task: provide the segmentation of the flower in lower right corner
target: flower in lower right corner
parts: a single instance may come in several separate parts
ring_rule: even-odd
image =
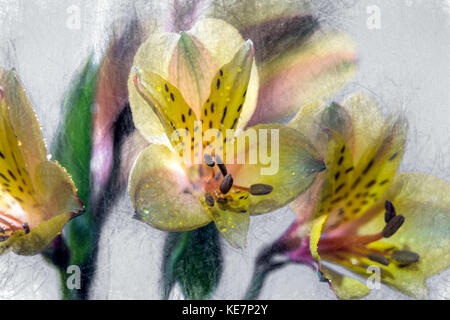
[[[306,133],[318,146],[322,146],[322,152],[326,159],[327,171],[317,178],[312,188],[291,205],[298,217],[277,243],[292,261],[309,265],[318,271],[320,279],[328,283],[338,297],[346,299],[361,298],[370,292],[369,286],[351,277],[345,276],[332,269],[332,263],[340,265],[364,277],[370,277],[376,269],[382,282],[413,297],[420,298],[427,295],[426,279],[432,275],[441,272],[450,266],[450,184],[433,176],[417,173],[397,173],[405,148],[407,125],[404,117],[385,118],[374,101],[366,96],[358,95],[350,98],[341,106],[334,103],[326,108],[313,104],[303,108],[291,125]]]

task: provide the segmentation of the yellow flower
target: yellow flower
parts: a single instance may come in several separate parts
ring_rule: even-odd
[[[245,42],[236,29],[223,21],[212,19],[200,20],[189,32],[153,34],[138,50],[129,82],[130,103],[136,128],[151,144],[138,157],[130,175],[128,191],[139,219],[158,229],[170,231],[185,231],[195,229],[214,221],[224,237],[235,247],[244,247],[251,215],[266,213],[286,205],[309,187],[317,173],[324,169],[323,163],[313,148],[298,131],[283,125],[259,125],[243,130],[255,109],[258,91],[258,77],[254,61],[254,49],[251,41]],[[235,136],[226,136],[230,128],[244,137],[249,133],[259,137],[267,133],[267,148],[272,155],[276,155],[279,170],[271,174],[261,173],[271,165],[261,159],[261,146],[251,138],[248,143],[240,145]],[[238,164],[236,159],[255,150],[260,152],[256,163]],[[188,135],[179,137],[179,142],[169,138],[181,132]],[[215,134],[209,144],[205,136],[212,130]],[[183,160],[187,157],[199,160],[197,164]],[[202,144],[194,139],[198,136],[204,140]],[[275,149],[274,140],[279,148]]]
[[[0,68],[0,187],[0,254],[11,250],[19,254],[29,255],[34,254],[41,250],[47,245],[58,235],[69,220],[83,210],[83,206],[76,194],[76,189],[68,173],[55,162],[47,160],[47,152],[39,124],[19,80],[14,71],[7,71]]]
[[[341,106],[334,104],[324,109],[315,104],[305,107],[291,125],[297,128],[314,140],[317,145],[326,146],[321,152],[326,155],[327,169],[310,190],[291,204],[299,218],[280,240],[287,248],[286,253],[292,260],[318,267],[325,280],[329,282],[336,294],[342,298],[359,298],[371,292],[369,287],[355,279],[341,275],[322,264],[324,260],[336,263],[368,278],[379,269],[381,281],[413,297],[424,297],[427,293],[426,278],[444,270],[450,265],[450,185],[446,182],[428,175],[416,173],[397,173],[405,147],[407,125],[403,117],[385,119],[374,101],[367,97],[359,95],[352,97]]]

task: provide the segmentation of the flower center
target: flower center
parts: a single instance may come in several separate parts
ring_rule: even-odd
[[[272,186],[265,184],[255,184],[248,187],[242,186],[235,184],[232,175],[228,171],[226,166],[220,157],[216,156],[212,156],[209,154],[205,154],[204,158],[204,162],[211,171],[210,175],[202,176],[205,193],[205,202],[209,207],[213,207],[217,203],[220,209],[225,210],[230,210],[235,212],[246,213],[248,212],[248,200],[250,195],[257,196],[269,195],[273,190]]]

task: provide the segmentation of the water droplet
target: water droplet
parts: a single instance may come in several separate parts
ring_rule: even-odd
[[[295,173],[297,172],[293,171],[291,172],[292,176],[295,176],[297,174]]]

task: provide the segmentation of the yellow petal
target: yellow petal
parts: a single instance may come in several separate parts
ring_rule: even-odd
[[[54,217],[49,220],[44,222],[33,228],[31,230],[28,234],[25,234],[23,230],[18,230],[7,240],[0,243],[0,255],[11,250],[17,254],[24,255],[34,255],[46,247],[56,236],[60,234],[65,225],[72,217],[72,213],[65,213]]]
[[[21,143],[23,156],[28,171],[32,176],[35,166],[47,158],[46,149],[41,130],[35,114],[17,75],[14,71],[6,71],[0,67],[0,86],[4,93],[5,104],[10,107],[8,111],[10,122],[18,141]]]
[[[343,107],[348,113],[352,121],[353,131],[353,138],[351,147],[355,163],[357,163],[364,152],[375,143],[379,136],[386,121],[377,103],[373,97],[361,94],[357,94],[350,97],[343,102]]]
[[[210,94],[203,106],[201,114],[201,118],[203,125],[203,133],[209,129],[214,128],[219,129],[224,140],[226,139],[227,129],[236,130],[246,97],[249,80],[254,59],[253,58],[254,51],[251,41],[247,41],[236,54],[231,61],[221,67],[210,85]]]
[[[232,60],[236,53],[245,43],[238,30],[231,25],[222,20],[212,19],[209,18],[198,21],[195,26],[188,32],[197,38],[211,54],[217,66],[221,66],[227,64]],[[255,64],[253,61],[245,102],[242,108],[237,129],[243,129],[250,119],[256,107],[258,95],[259,81],[258,72]]]
[[[247,161],[243,164],[238,164],[239,159],[235,159],[235,164],[229,166],[236,185],[248,187],[254,184],[266,184],[272,186],[273,190],[270,194],[254,196],[250,195],[250,202],[249,206],[250,214],[260,214],[272,211],[288,204],[310,187],[318,173],[324,170],[324,164],[314,149],[305,138],[297,131],[286,126],[273,124],[275,125],[260,125],[249,128],[238,137],[236,143],[238,147],[235,156],[246,157]],[[252,142],[244,144],[244,138],[248,141],[257,141],[256,143]],[[267,154],[265,146],[261,141],[267,141]],[[266,160],[261,154],[269,156]],[[251,160],[252,153],[256,161]],[[250,139],[245,137],[254,137]]]
[[[328,268],[322,267],[321,270],[326,278],[330,281],[330,285],[338,298],[348,300],[360,299],[366,296],[370,293],[369,287],[361,282],[353,278],[341,275],[333,271]]]
[[[147,108],[152,108],[154,112],[158,117],[165,130],[170,142],[175,147],[180,144],[189,143],[192,151],[195,146],[191,143],[194,136],[194,128],[196,125],[196,116],[192,109],[187,105],[178,89],[165,79],[156,73],[150,72],[144,70],[134,69],[135,77],[134,81],[137,90],[147,104]],[[137,121],[137,114],[133,112],[133,120]],[[182,155],[183,148],[180,148],[180,155]],[[140,119],[141,122],[145,120]]]
[[[81,202],[76,195],[76,187],[65,169],[57,163],[49,161],[42,161],[36,168],[34,176],[34,181],[37,195],[42,204],[41,210],[42,210],[45,220],[48,220],[58,215],[66,213],[77,213],[84,208],[83,207]]]
[[[326,222],[328,218],[328,214],[325,214],[320,216],[313,221],[310,233],[310,251],[313,258],[320,263],[321,261],[320,255],[319,255],[318,251],[318,247],[319,241],[322,235],[322,231]]]
[[[344,139],[336,133],[330,133],[333,137],[329,146],[327,165],[327,180],[322,191],[319,213],[330,213],[330,217],[325,230],[336,228],[339,224],[359,218],[375,205],[389,187],[400,163],[404,150],[406,135],[406,122],[401,118],[396,120],[393,119],[386,121],[377,138],[359,159],[359,163],[355,165],[350,150],[349,144],[346,144]]]
[[[128,192],[133,204],[138,218],[144,222],[158,229],[168,231],[185,231],[194,229],[206,225],[211,221],[211,217],[205,209],[203,204],[198,200],[186,174],[181,158],[165,146],[159,145],[149,145],[138,157],[134,165],[129,179]]]
[[[135,55],[133,65],[141,70],[150,71],[159,75],[165,79],[169,79],[169,66],[173,51],[178,42],[180,35],[173,33],[154,33],[142,44]],[[131,71],[128,81],[128,87],[130,106],[132,110],[134,123],[136,127],[140,132],[149,142],[156,143],[162,143],[170,145],[166,137],[166,133],[163,125],[157,115],[140,94],[137,90],[134,83],[134,72]]]

